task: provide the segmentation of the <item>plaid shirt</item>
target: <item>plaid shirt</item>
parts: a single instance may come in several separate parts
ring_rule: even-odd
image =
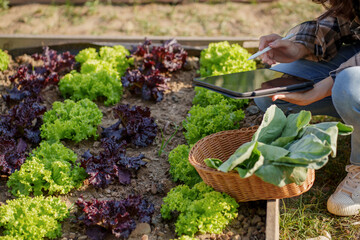
[[[313,54],[307,57],[307,59],[315,61],[328,61],[332,59],[343,44],[352,44],[358,42],[360,43],[360,21],[358,17],[351,21],[346,20],[340,17],[328,17],[324,19],[305,22],[288,31],[295,34],[295,38],[294,42],[300,43],[306,46]],[[360,66],[360,53],[357,53],[347,61],[340,65],[340,67],[330,74],[335,77],[338,72],[348,67],[355,66]]]

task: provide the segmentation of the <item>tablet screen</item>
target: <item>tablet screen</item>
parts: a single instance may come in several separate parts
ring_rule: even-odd
[[[313,83],[309,80],[298,78],[282,78],[284,73],[279,72],[269,69],[258,69],[256,70],[243,72],[203,78],[197,78],[193,81],[196,85],[203,86],[209,89],[213,89],[218,91],[227,93],[236,96],[242,97],[268,94],[272,92],[277,93],[280,91],[287,91],[291,90],[304,88],[312,85]]]

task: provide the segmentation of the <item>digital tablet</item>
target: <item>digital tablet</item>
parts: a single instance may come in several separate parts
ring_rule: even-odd
[[[305,91],[313,88],[313,81],[295,76],[288,75],[284,76],[284,73],[268,69],[257,69],[255,70],[209,77],[201,78],[194,78],[194,85],[206,88],[220,93],[233,98],[251,98],[269,96],[276,94],[293,92],[298,91]]]

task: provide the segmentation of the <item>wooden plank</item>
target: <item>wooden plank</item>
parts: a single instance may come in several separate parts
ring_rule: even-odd
[[[123,4],[136,4],[157,3],[177,3],[175,4],[182,3],[201,2],[206,3],[204,2],[215,3],[235,2],[242,3],[250,3],[259,2],[257,3],[266,2],[272,2],[277,0],[195,0],[141,0],[101,0],[100,2],[104,3],[105,4],[112,4],[116,5]],[[26,0],[10,0],[10,5],[20,5],[37,3],[42,4],[66,4],[69,2],[72,4],[77,5],[86,3],[89,0],[36,0],[32,1]]]
[[[123,36],[119,37],[99,36],[84,36],[52,35],[36,35],[0,34],[0,49],[9,50],[24,48],[29,48],[45,46],[59,45],[64,44],[87,43],[91,43],[101,45],[108,45],[121,44],[130,49],[131,47],[143,42],[145,38],[144,36]],[[227,41],[232,44],[237,43],[246,48],[251,52],[255,52],[256,51],[258,39],[254,38],[224,37],[176,37],[176,40],[192,55],[198,56],[201,50],[207,47],[209,43],[214,42]],[[152,36],[148,37],[152,42],[154,44],[160,44],[161,42],[172,38],[173,37],[159,36]]]
[[[279,217],[280,213],[279,212],[279,200],[277,199],[275,200],[268,200],[267,203],[266,223],[266,240],[279,240]]]

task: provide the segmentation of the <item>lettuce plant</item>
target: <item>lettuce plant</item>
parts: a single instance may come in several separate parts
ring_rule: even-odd
[[[159,70],[152,71],[146,75],[137,69],[134,70],[128,69],[125,74],[122,78],[122,82],[123,86],[129,90],[132,94],[136,95],[140,95],[145,100],[154,100],[157,102],[161,102],[164,96],[164,92],[168,89],[167,83],[171,79],[162,74],[161,74]]]
[[[210,43],[207,49],[205,49],[201,52],[200,61],[200,73],[202,77],[212,76],[244,71],[247,71],[256,69],[256,65],[255,61],[251,60],[250,61],[246,60],[250,57],[250,55],[247,50],[243,48],[238,44],[234,44],[230,45],[227,41],[223,41],[225,42]]]
[[[143,161],[144,155],[140,153],[138,156],[130,157],[126,156],[126,147],[127,143],[124,140],[119,143],[113,138],[102,138],[102,146],[103,150],[96,156],[92,155],[88,150],[83,154],[81,162],[81,166],[85,168],[89,176],[89,183],[98,188],[103,188],[115,180],[124,185],[131,183],[131,177],[132,173],[138,170],[142,166],[146,165],[147,162]]]
[[[91,100],[95,100],[101,97],[105,97],[105,105],[112,105],[119,102],[123,94],[122,84],[120,78],[128,67],[133,64],[133,58],[128,58],[129,52],[125,47],[120,45],[112,47],[101,47],[98,53],[95,48],[88,48],[83,50],[78,53],[75,58],[81,65],[81,71],[80,73],[73,71],[61,79],[59,83],[59,89],[64,97],[69,97],[74,100],[78,100],[86,98]]]
[[[162,46],[151,46],[151,41],[146,38],[142,45],[138,45],[136,49],[134,49],[132,55],[142,57],[143,61],[141,68],[144,73],[148,72],[156,69],[162,72],[173,72],[181,69],[184,65],[188,54],[184,49],[175,39],[171,39],[163,42]]]
[[[75,60],[81,64],[82,68],[87,61],[92,60],[97,60],[99,65],[108,65],[108,68],[112,69],[118,73],[118,77],[120,77],[124,74],[125,70],[133,64],[134,60],[133,58],[129,58],[130,53],[125,47],[121,45],[110,47],[105,46],[100,48],[98,53],[95,48],[88,48],[81,51],[75,56]],[[81,73],[88,73],[88,71],[81,69]]]
[[[183,122],[183,126],[185,130],[184,135],[189,145],[190,144],[195,144],[199,140],[204,137],[213,133],[225,130],[237,129],[239,127],[240,121],[244,118],[244,114],[243,110],[235,108],[237,107],[229,104],[225,101],[221,101],[219,104],[202,107],[198,105],[194,105],[190,110],[187,118]]]
[[[80,187],[87,174],[86,174],[85,170],[75,163],[77,156],[73,151],[67,148],[60,143],[49,144],[48,142],[42,142],[39,147],[32,152],[26,162],[21,166],[20,170],[14,172],[9,178],[7,185],[11,190],[11,193],[16,196],[27,196],[32,192],[35,196],[42,195],[45,193],[52,194],[56,193],[65,194],[74,188]]]
[[[102,118],[102,114],[97,105],[88,99],[84,99],[77,102],[70,100],[65,100],[64,103],[60,102],[54,102],[53,105],[52,110],[47,111],[44,115],[43,119],[44,123],[41,127],[41,137],[42,137],[50,141],[58,141],[62,139],[70,139],[79,142],[82,140],[92,136],[97,138],[97,127],[101,122]]]
[[[244,109],[248,104],[250,100],[248,99],[234,99],[223,95],[214,91],[209,90],[201,87],[195,87],[195,95],[192,102],[193,105],[198,105],[202,107],[205,107],[209,105],[215,105],[225,100],[228,104],[233,105],[238,109]]]
[[[0,238],[1,239],[15,239],[20,240],[24,239],[28,240],[51,239],[57,238],[61,236],[61,221],[68,217],[69,211],[65,203],[58,198],[52,197],[45,198],[42,196],[32,198],[27,197],[11,200],[7,200],[5,204],[0,206],[0,226],[4,229],[3,234],[6,236]]]
[[[115,75],[108,71],[103,69],[99,70],[95,69],[94,72],[84,74],[73,71],[62,78],[59,83],[59,89],[63,96],[66,98],[70,97],[73,100],[80,100],[86,98],[91,100],[95,100],[101,97],[105,97],[106,99],[104,103],[106,105],[111,105],[115,104],[119,102],[123,94],[123,90],[121,82]]]
[[[131,195],[123,200],[101,200],[94,199],[91,201],[85,201],[80,197],[76,203],[82,211],[82,215],[78,218],[87,226],[87,234],[90,239],[103,239],[107,231],[111,232],[117,238],[125,239],[129,237],[130,233],[136,228],[136,222],[150,223],[153,214],[155,210],[153,204],[140,196]]]
[[[10,62],[10,58],[9,55],[0,49],[0,71],[3,71],[8,69],[8,66]]]
[[[138,69],[128,69],[122,79],[123,86],[135,95],[140,95],[145,100],[154,100],[158,102],[163,100],[164,95],[164,91],[168,89],[167,83],[170,79],[169,76],[169,72],[174,72],[181,69],[184,65],[187,57],[187,53],[180,44],[179,45],[175,39],[166,40],[161,46],[151,46],[151,41],[146,39],[145,39],[144,43],[138,46],[132,51],[132,55],[141,58],[141,63]]]
[[[25,100],[14,106],[5,114],[0,117],[0,135],[7,138],[12,139],[22,139],[28,142],[33,144],[37,144],[41,142],[40,133],[40,127],[42,123],[41,115],[43,115],[46,110],[46,107],[42,105],[35,99],[30,98],[26,98]]]
[[[3,175],[9,175],[13,173],[14,171],[19,169],[20,167],[25,161],[27,154],[27,150],[28,146],[25,141],[20,138],[18,142],[17,142],[13,139],[8,138],[3,136],[0,136],[0,174]]]
[[[179,145],[169,153],[168,160],[170,164],[170,169],[169,171],[174,181],[180,181],[191,187],[198,183],[202,181],[201,177],[199,175],[196,170],[189,162],[188,158],[190,150],[190,146],[186,145]]]
[[[193,237],[195,233],[199,232],[203,234],[206,233],[221,233],[224,229],[233,219],[237,217],[237,208],[239,206],[235,200],[226,194],[218,192],[208,186],[203,182],[194,185],[193,189],[185,185],[180,185],[170,190],[166,197],[163,199],[164,203],[161,208],[161,214],[164,219],[168,220],[175,216],[173,213],[179,213],[177,220],[175,224],[176,229],[175,230],[178,235],[188,235]]]
[[[144,147],[148,146],[152,144],[157,135],[158,127],[154,119],[151,115],[150,109],[146,107],[137,106],[135,105],[131,107],[127,104],[128,105],[119,105],[113,108],[114,116],[120,120],[111,126],[107,128],[103,128],[102,137],[105,138],[113,138],[117,141],[120,142],[124,140],[129,144],[131,143],[135,145],[135,146]]]
[[[35,54],[31,57],[36,60],[42,60],[43,65],[34,67],[30,64],[20,66],[15,73],[15,74],[9,77],[14,86],[12,90],[8,91],[8,94],[3,95],[3,99],[8,103],[13,101],[18,102],[22,100],[27,97],[37,98],[42,90],[47,86],[52,84],[55,85],[59,82],[60,78],[65,74],[69,72],[73,69],[75,65],[75,61],[74,56],[67,52],[59,54],[54,50],[49,49],[48,47],[44,47],[43,54]]]

